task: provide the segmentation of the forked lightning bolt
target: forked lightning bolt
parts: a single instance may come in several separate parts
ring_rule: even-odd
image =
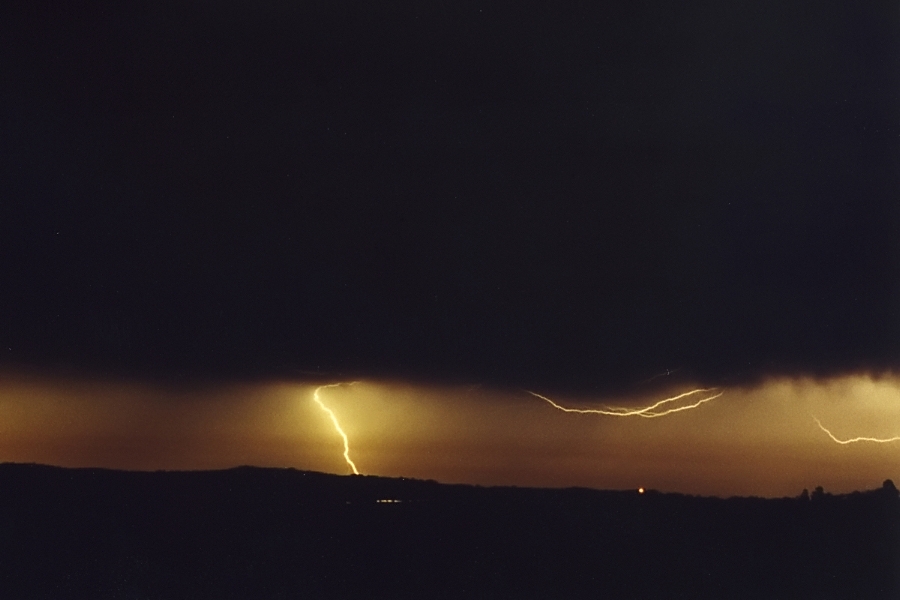
[[[699,388],[660,401],[648,407],[633,409],[614,407],[607,407],[600,409],[582,409],[565,407],[542,395],[528,390],[523,390],[536,397],[545,401],[553,407],[564,412],[582,414],[593,414],[609,416],[624,417],[634,416],[646,418],[656,418],[696,408],[721,396],[725,392],[719,392],[690,404],[659,410],[664,405],[672,403],[689,396],[702,393],[714,392],[717,388]]]
[[[823,426],[819,419],[813,416],[814,419],[820,429],[824,432],[835,442],[839,444],[844,445],[861,442],[886,443],[900,441],[900,436],[895,436],[891,438],[858,437],[842,440],[833,435],[833,433]]]
[[[328,414],[336,430],[343,440],[343,455],[344,459],[354,474],[358,475],[360,474],[355,464],[349,456],[349,442],[346,434],[341,427],[334,412],[323,403],[319,396],[319,392],[324,388],[331,388],[340,386],[346,384],[340,383],[319,386],[315,390],[313,396],[314,401],[319,405],[322,410]],[[346,385],[352,385],[357,382],[352,382]]]

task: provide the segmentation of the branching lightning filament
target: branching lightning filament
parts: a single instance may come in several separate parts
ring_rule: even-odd
[[[658,410],[663,406],[693,395],[704,393],[715,392],[717,388],[701,388],[679,394],[662,400],[650,406],[642,408],[631,409],[618,407],[606,407],[599,409],[584,409],[564,407],[543,395],[527,390],[525,392],[545,401],[553,407],[564,412],[582,414],[593,414],[609,416],[624,417],[634,416],[646,418],[656,418],[696,408],[723,395],[721,391],[689,404]]]
[[[336,430],[343,440],[343,458],[351,469],[353,474],[358,475],[360,474],[355,464],[349,456],[349,442],[346,434],[341,427],[334,412],[323,403],[319,396],[320,391],[324,388],[331,388],[345,385],[342,383],[337,383],[319,386],[315,390],[313,396],[314,401],[319,405],[322,410],[328,414]],[[352,382],[347,385],[352,385],[357,382]]]
[[[835,442],[839,444],[844,445],[861,442],[887,443],[900,441],[900,435],[889,438],[858,437],[842,440],[836,437],[833,433],[823,426],[819,419],[813,416],[814,419],[820,429],[824,432]]]

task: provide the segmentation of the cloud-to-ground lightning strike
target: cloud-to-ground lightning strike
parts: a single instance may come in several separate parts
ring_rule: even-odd
[[[324,388],[330,388],[345,385],[342,383],[337,383],[319,386],[315,390],[313,396],[314,401],[319,405],[322,410],[328,414],[336,430],[342,438],[344,450],[343,455],[344,459],[355,475],[360,474],[355,464],[349,456],[349,442],[346,434],[341,427],[333,411],[326,406],[319,397],[319,392]],[[352,382],[346,385],[351,385],[356,382]]]
[[[692,395],[708,392],[714,392],[717,388],[699,388],[660,401],[648,407],[632,409],[613,407],[607,407],[600,409],[583,409],[563,407],[547,397],[528,390],[523,390],[536,397],[545,401],[555,408],[564,412],[582,414],[593,414],[609,416],[625,417],[634,416],[646,418],[656,418],[696,408],[721,396],[725,393],[719,392],[690,404],[670,408],[660,411],[656,411],[662,406]]]
[[[833,433],[823,426],[819,419],[813,416],[814,419],[820,429],[824,432],[835,442],[839,444],[844,445],[861,442],[888,443],[900,441],[900,435],[889,438],[858,437],[842,440],[836,437]]]

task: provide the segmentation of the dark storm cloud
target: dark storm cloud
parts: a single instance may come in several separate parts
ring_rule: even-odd
[[[897,159],[898,25],[894,7],[769,2],[716,7],[635,5],[534,8],[526,5],[401,3],[246,4],[207,4],[3,9],[2,181],[2,334],[4,362],[187,376],[259,376],[322,372],[581,388],[626,386],[668,369],[713,382],[741,381],[768,373],[822,373],[893,367],[898,349]]]

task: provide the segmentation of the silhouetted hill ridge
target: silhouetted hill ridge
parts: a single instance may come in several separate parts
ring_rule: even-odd
[[[216,597],[221,598],[396,598],[400,597],[631,598],[896,598],[900,589],[900,500],[891,482],[876,490],[831,496],[819,488],[810,496],[777,499],[701,497],[655,492],[472,486],[402,478],[333,475],[289,469],[241,467],[226,470],[133,472],[98,469],[76,469],[0,463],[0,586],[16,598]]]

